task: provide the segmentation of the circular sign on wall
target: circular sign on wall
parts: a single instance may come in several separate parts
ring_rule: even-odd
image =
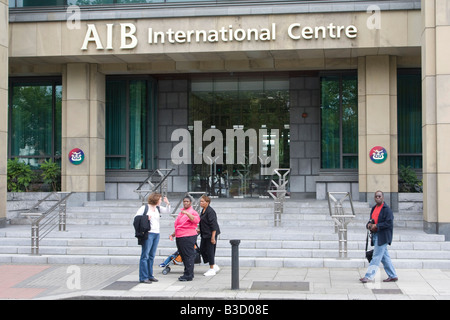
[[[380,146],[375,146],[377,147],[372,148],[369,154],[371,160],[375,163],[380,164],[384,162],[387,158],[387,153],[386,149]]]
[[[83,151],[82,150],[78,148],[73,148],[69,153],[69,160],[72,164],[77,165],[81,164],[84,160],[85,156]]]

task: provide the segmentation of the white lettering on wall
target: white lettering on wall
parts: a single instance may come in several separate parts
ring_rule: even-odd
[[[88,28],[81,50],[87,50],[87,45],[88,47],[89,42],[94,41],[96,45],[97,50],[99,50],[103,49],[102,42],[101,44],[100,38],[95,25],[93,24],[88,24],[87,26]]]
[[[170,43],[168,44],[205,43],[227,42],[276,41],[277,37],[277,27],[275,23],[272,23],[269,28],[250,28],[246,29],[242,28],[234,29],[232,25],[224,26],[219,29],[201,30],[175,30],[169,27],[166,31],[156,30],[152,27],[148,27],[147,43],[151,45]],[[331,24],[320,26],[303,26],[299,23],[293,23],[287,28],[287,33],[290,39],[295,40],[341,39],[345,37],[349,39],[356,39],[358,32],[357,27],[353,25],[346,26]],[[101,39],[95,24],[87,24],[87,29],[81,50],[87,50],[90,43],[95,44],[96,50],[113,50],[114,36],[115,29],[113,24],[106,24],[106,39]],[[131,23],[120,23],[120,49],[124,50],[128,50],[136,48],[139,42],[137,35],[137,28],[135,24]],[[106,42],[106,48],[102,45]]]
[[[121,44],[120,49],[132,49],[136,47],[138,43],[138,39],[135,35],[136,31],[136,26],[131,23],[120,23],[120,34]],[[98,50],[103,50],[104,48],[96,26],[93,24],[88,24],[87,26],[88,28],[82,45],[81,50],[87,50],[90,42],[95,42],[96,48]],[[106,24],[106,50],[113,50],[113,36],[114,24]]]
[[[112,50],[113,48],[113,28],[114,24],[107,24],[107,42],[106,49],[108,50]]]
[[[300,23],[294,23],[289,26],[288,31],[288,35],[291,39],[295,40],[306,39],[304,40],[319,39],[340,39],[345,36],[350,39],[353,39],[357,37],[357,27],[352,25],[348,26],[337,26],[331,23],[327,26],[320,26],[312,27],[308,26],[302,27]]]
[[[136,27],[134,24],[130,23],[122,23],[120,24],[121,28],[121,49],[132,49],[136,47],[138,43],[137,37],[134,35],[136,32]],[[128,44],[128,39],[130,39],[130,41]]]
[[[276,24],[272,23],[271,28],[264,28],[258,29],[254,28],[244,29],[238,29],[234,30],[232,24],[227,27],[222,27],[218,30],[187,30],[189,31],[180,30],[174,31],[171,27],[166,31],[156,31],[152,28],[148,28],[148,44],[156,44],[160,43],[163,44],[167,42],[172,44],[179,43],[204,42],[208,42],[212,43],[217,42],[229,42],[236,41],[240,42],[245,41],[276,41]]]

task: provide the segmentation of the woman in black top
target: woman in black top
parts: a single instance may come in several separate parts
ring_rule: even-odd
[[[200,250],[204,262],[209,263],[210,269],[203,275],[208,276],[214,276],[220,269],[215,263],[215,253],[216,249],[217,237],[220,233],[220,229],[217,220],[217,216],[215,211],[210,205],[211,199],[207,196],[202,196],[200,200],[200,205],[202,209],[200,216],[199,230],[201,237]]]

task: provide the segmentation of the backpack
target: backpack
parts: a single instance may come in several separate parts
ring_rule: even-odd
[[[148,206],[146,203],[145,208],[143,215],[139,215],[134,218],[133,224],[135,231],[135,236],[138,240],[138,244],[141,245],[143,244],[143,241],[148,239],[148,233],[151,229],[151,225],[147,214],[148,210]]]

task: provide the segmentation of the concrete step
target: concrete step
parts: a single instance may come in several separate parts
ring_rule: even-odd
[[[300,232],[294,228],[253,228],[251,231],[224,227],[217,247],[217,260],[219,265],[231,265],[231,247],[228,240],[241,239],[239,250],[240,256],[240,264],[244,266],[329,267],[363,267],[367,264],[364,259],[365,233],[360,231],[348,231],[348,259],[339,259],[337,235],[332,232],[314,232],[310,231]],[[30,229],[25,226],[11,226],[0,231],[0,263],[48,263],[81,264],[136,264],[139,259],[140,249],[134,236],[132,228],[113,226],[87,226],[69,225],[66,232],[54,231],[41,241],[40,256],[30,256]],[[394,240],[389,252],[397,268],[425,268],[434,267],[450,269],[450,242],[445,242],[444,236],[427,234],[412,230],[398,230],[394,235]],[[177,249],[175,243],[166,238],[172,229],[163,228],[155,262],[158,264]]]
[[[91,225],[129,225],[141,203],[134,200],[110,200],[106,201],[87,202],[81,207],[67,207],[67,218],[70,224]],[[261,227],[273,225],[274,218],[273,211],[273,201],[265,199],[257,200],[253,199],[245,200],[236,199],[232,200],[213,199],[215,208],[221,225],[244,226],[250,223]],[[301,228],[330,228],[334,222],[329,215],[328,201],[300,201],[286,200],[283,211],[281,226],[293,226]],[[422,212],[400,212],[395,214],[395,227],[422,228]],[[354,202],[355,217],[351,223],[350,228],[354,225],[365,224],[368,218],[370,209],[367,203],[361,202]],[[11,224],[29,224],[31,220],[23,217],[12,219]],[[163,215],[162,225],[168,226],[173,223],[173,218],[165,219]],[[349,203],[344,203],[345,212],[350,213]]]
[[[286,201],[281,226],[273,227],[273,200],[227,200],[213,199],[214,208],[217,213],[222,232],[218,243],[216,259],[219,265],[231,265],[231,248],[229,240],[240,239],[240,266],[327,267],[367,267],[364,255],[366,233],[364,227],[371,209],[367,203],[353,202],[356,216],[348,225],[348,259],[339,259],[339,251],[338,236],[335,232],[335,221],[329,216],[328,201]],[[138,264],[141,249],[135,238],[132,223],[135,214],[140,205],[139,201],[123,201],[109,201],[87,202],[81,207],[68,207],[67,212],[67,231],[63,232],[54,231],[40,242],[40,256],[31,255],[30,241],[31,229],[29,225],[14,224],[0,230],[0,263],[53,263],[76,264]],[[428,268],[432,267],[450,269],[450,242],[445,242],[445,236],[428,234],[422,231],[423,218],[421,212],[395,212],[395,225],[393,245],[389,250],[396,268]],[[155,263],[158,264],[177,249],[175,243],[167,238],[173,231],[174,216],[161,215],[161,239],[159,244]],[[350,209],[347,203],[345,210]]]

